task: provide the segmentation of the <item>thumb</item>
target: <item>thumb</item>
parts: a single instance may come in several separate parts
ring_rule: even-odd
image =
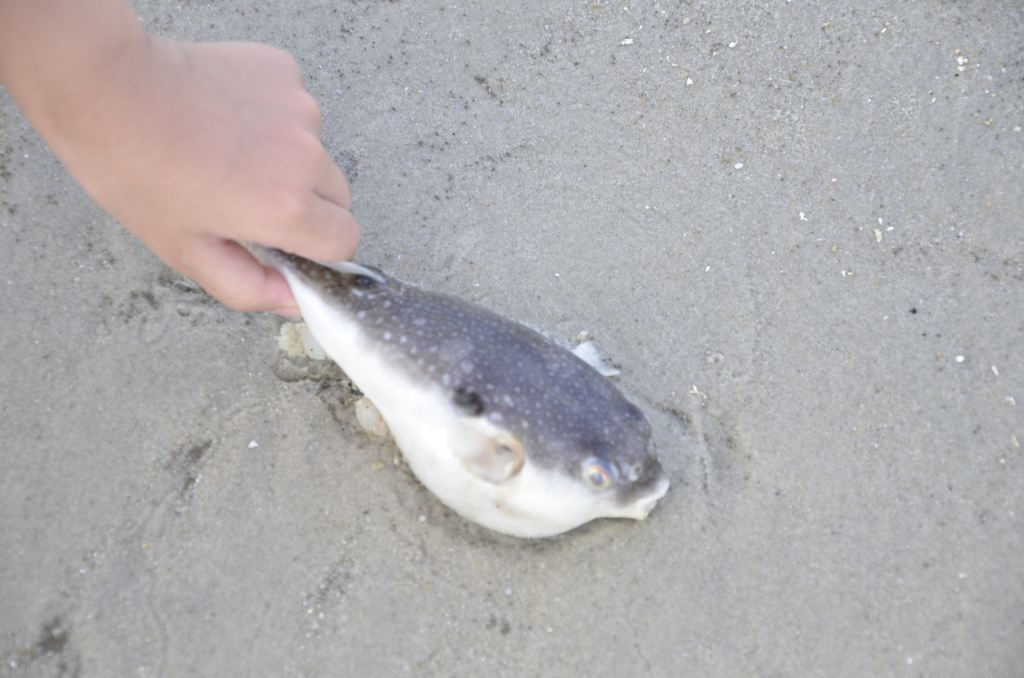
[[[247,250],[235,241],[197,235],[197,240],[183,257],[182,265],[176,266],[201,286],[211,295],[230,308],[243,312],[258,311],[272,311],[285,315],[298,315],[298,308],[285,278],[277,271],[264,266]]]

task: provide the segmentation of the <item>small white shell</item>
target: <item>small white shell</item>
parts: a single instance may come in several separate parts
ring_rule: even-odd
[[[313,336],[306,322],[286,322],[281,325],[278,337],[278,346],[288,357],[297,358],[304,358],[317,361],[325,361],[330,359]]]
[[[384,437],[389,435],[389,429],[387,424],[374,404],[368,398],[364,397],[358,400],[355,404],[355,412],[357,420],[366,433],[372,437]]]

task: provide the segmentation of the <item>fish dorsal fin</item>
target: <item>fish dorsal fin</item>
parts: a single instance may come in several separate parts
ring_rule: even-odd
[[[381,284],[386,284],[386,278],[379,272],[351,261],[344,260],[335,262],[321,261],[317,261],[320,265],[345,275],[358,275],[368,277]]]
[[[252,254],[263,264],[280,269],[293,267],[295,262],[303,260],[300,256],[274,248],[264,246],[254,243],[248,243],[248,247]],[[319,265],[345,275],[366,276],[381,284],[385,284],[387,280],[383,274],[375,270],[348,260],[332,261],[312,260]]]
[[[598,372],[606,377],[614,377],[620,375],[620,370],[606,364],[595,343],[591,340],[587,339],[576,346],[572,352],[578,357],[586,362]]]
[[[525,459],[524,448],[519,440],[506,431],[493,427],[480,419],[466,418],[457,422],[448,432],[447,441],[453,455],[458,458],[469,472],[481,479],[494,484],[503,482],[513,477],[522,469]]]

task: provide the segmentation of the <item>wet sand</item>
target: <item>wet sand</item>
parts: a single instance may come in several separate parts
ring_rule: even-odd
[[[150,31],[180,39],[260,39],[295,52],[324,111],[324,142],[348,172],[364,237],[359,259],[436,290],[462,295],[567,340],[587,329],[622,372],[621,387],[649,414],[673,488],[646,522],[598,522],[558,539],[531,543],[493,535],[447,511],[395,461],[395,447],[368,440],[355,423],[350,391],[335,372],[283,365],[277,317],[228,312],[162,264],[86,198],[0,90],[0,436],[0,674],[19,676],[518,676],[1015,676],[1024,662],[1024,11],[1013,3],[860,3],[856,10],[727,1],[686,6],[546,2],[519,9],[433,3],[279,3],[228,0],[220,3],[137,3]]]

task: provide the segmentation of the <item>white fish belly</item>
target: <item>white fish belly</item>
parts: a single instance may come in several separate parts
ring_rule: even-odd
[[[400,450],[418,479],[444,503],[468,519],[483,523],[482,514],[494,512],[498,489],[472,476],[450,450],[446,435],[461,415],[444,395],[440,388],[413,377],[385,358],[376,342],[371,341],[347,312],[324,302],[320,295],[289,275],[290,284],[312,334],[327,353],[374,404],[387,424]]]

